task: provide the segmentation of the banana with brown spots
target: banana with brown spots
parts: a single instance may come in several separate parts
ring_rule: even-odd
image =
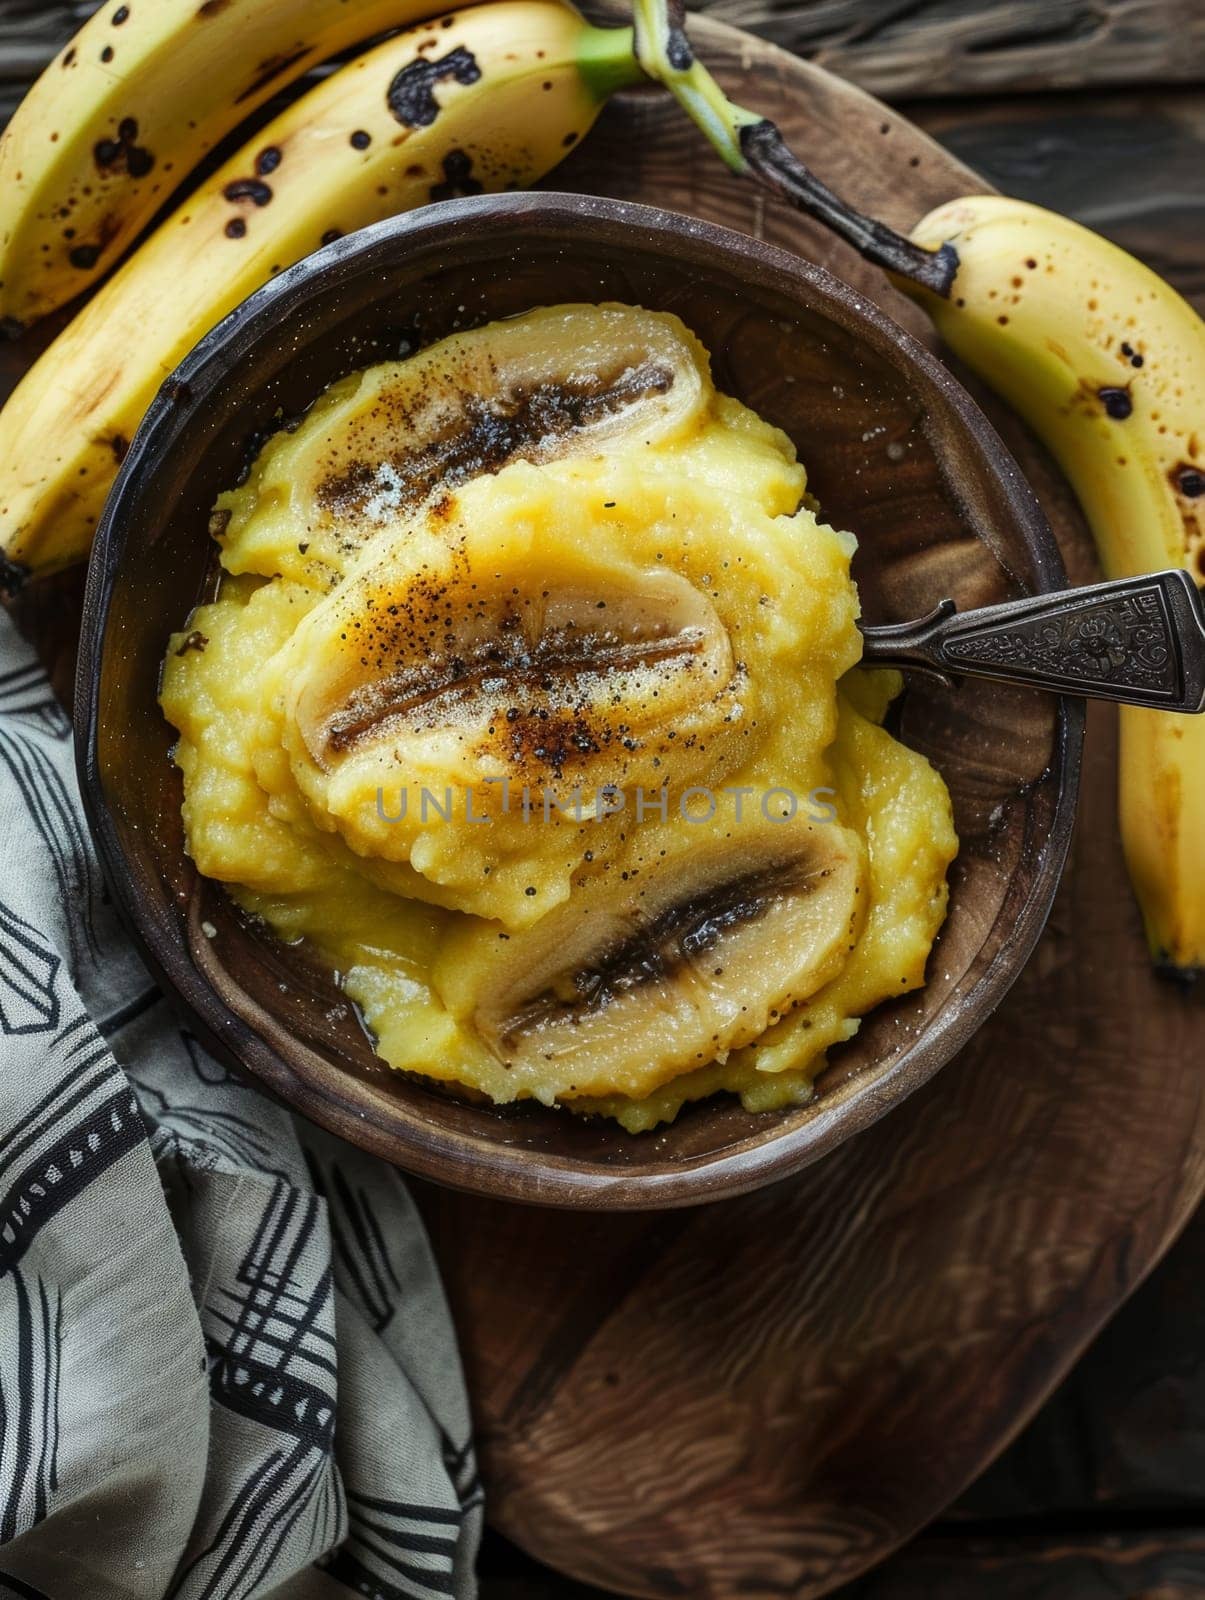
[[[1023,416],[1060,463],[1085,512],[1106,577],[1117,578],[1184,565],[1200,585],[1205,583],[1205,322],[1164,280],[1112,243],[1066,217],[1011,199],[983,194],[947,203],[918,223],[912,237],[928,249],[953,248],[958,266],[948,299],[904,282],[902,286],[924,303],[947,345]],[[1205,719],[1125,706],[1121,707],[1120,808],[1123,844],[1154,959],[1163,971],[1186,978],[1205,968]],[[1129,648],[1142,648],[1142,618],[1137,616]],[[1100,648],[1122,648],[1127,642],[1102,638]]]
[[[126,447],[159,387],[198,339],[273,275],[344,233],[448,195],[529,185],[554,166],[590,127],[611,91],[639,79],[630,29],[597,29],[557,0],[497,0],[402,33],[355,59],[297,101],[202,185],[135,253],[42,355],[0,413],[0,587],[14,588],[28,574],[53,570],[86,556],[107,493]]]
[[[319,63],[375,36],[431,17],[431,0],[173,0],[106,0],[30,90],[0,138],[0,192],[5,198],[0,230],[0,323],[22,326],[74,299],[110,269],[204,156],[270,97]],[[261,176],[268,177],[274,158],[270,140],[261,147]],[[438,37],[448,26],[438,12],[428,31]]]

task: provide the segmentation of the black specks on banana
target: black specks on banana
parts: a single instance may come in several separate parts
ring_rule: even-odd
[[[1201,585],[1205,580],[1205,323],[1169,285],[1125,252],[1082,226],[1038,207],[996,196],[976,196],[945,204],[917,225],[913,237],[926,248],[952,244],[960,263],[948,300],[916,289],[948,346],[1021,414],[1055,456],[1073,486],[1092,530],[1103,569],[1110,579],[1184,565]],[[1184,976],[1205,967],[1205,720],[1123,707],[1121,715],[1121,821],[1125,852],[1155,960],[1164,969]]]
[[[320,62],[378,34],[417,23],[430,14],[430,0],[170,0],[106,0],[34,85],[0,138],[0,193],[6,198],[0,232],[0,320],[23,326],[74,298],[112,267],[190,171],[219,141],[274,94]],[[427,30],[436,41],[447,31],[439,18]]]
[[[512,461],[544,462],[572,455],[595,455],[682,439],[702,423],[714,399],[705,350],[674,317],[615,305],[549,306],[450,336],[400,361],[382,363],[341,380],[317,401],[311,415],[323,428],[279,433],[267,443],[245,484],[221,497],[213,525],[229,570],[281,576],[313,587],[332,585],[344,576],[359,550],[387,523],[438,497],[450,508],[451,494],[476,476],[497,473]],[[261,531],[253,542],[246,538],[250,524]]]
[[[610,92],[639,78],[629,29],[595,29],[555,0],[499,0],[406,32],[350,62],[291,106],[192,195],[109,281],[32,368],[0,414],[0,546],[10,587],[19,575],[61,567],[86,555],[107,492],[127,445],[157,389],[195,342],[272,275],[344,233],[434,199],[528,185],[554,166],[590,127]]]
[[[597,875],[580,883],[573,898],[528,928],[500,940],[498,924],[462,918],[445,934],[432,975],[441,999],[458,1022],[472,1029],[502,1067],[509,1092],[534,1092],[549,1100],[610,1092],[617,1085],[639,1098],[690,1065],[719,1060],[753,1040],[836,975],[863,926],[866,857],[857,835],[838,826],[758,818],[702,840],[671,834],[677,849],[646,875]]]

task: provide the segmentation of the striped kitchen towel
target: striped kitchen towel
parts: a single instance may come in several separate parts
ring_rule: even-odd
[[[421,1222],[399,1173],[293,1118],[215,1061],[175,1020],[115,920],[80,816],[68,722],[13,622],[0,612],[0,1596],[44,1600],[335,1600],[352,1595],[404,1600],[470,1595],[482,1514],[464,1385],[449,1314]]]

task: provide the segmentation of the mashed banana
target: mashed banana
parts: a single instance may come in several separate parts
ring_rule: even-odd
[[[804,1100],[828,1046],[850,1037],[869,1008],[918,984],[946,905],[945,870],[956,849],[947,790],[934,769],[878,726],[892,687],[886,674],[851,673],[860,652],[850,539],[816,519],[789,439],[712,386],[706,352],[675,317],[617,306],[566,306],[527,314],[348,377],[264,447],[244,484],[221,498],[212,523],[225,574],[216,601],[197,610],[166,652],[161,705],[178,732],[187,843],[197,865],[286,941],[303,940],[338,974],[389,1064],[505,1102],[528,1097],[612,1116],[634,1131],[673,1117],[686,1100],[729,1089],[757,1110]]]

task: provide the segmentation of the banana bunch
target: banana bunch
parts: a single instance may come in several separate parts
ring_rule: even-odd
[[[984,194],[940,206],[917,225],[912,239],[929,250],[952,246],[959,264],[948,298],[902,282],[926,307],[948,347],[1017,410],[1056,457],[1085,511],[1106,577],[1119,578],[1184,565],[1200,585],[1205,579],[1205,323],[1168,284],[1121,249],[1068,218],[1014,200]],[[1205,718],[1121,707],[1120,810],[1124,850],[1156,965],[1185,978],[1205,967]]]
[[[553,167],[588,130],[610,92],[639,78],[630,29],[595,29],[559,0],[497,0],[412,27],[352,60],[290,106],[184,201],[89,302],[33,366],[0,414],[0,589],[84,557],[119,463],[158,386],[198,339],[271,276],[342,234],[434,199],[529,184]],[[351,38],[412,17],[424,0],[361,3],[211,0],[200,8],[146,7],[147,41],[134,50],[136,19],[125,6],[102,9],[32,91],[0,143],[0,168],[18,196],[0,253],[1,304],[16,321],[59,302],[129,241],[175,177],[264,94]],[[85,242],[89,263],[72,279],[61,270],[67,235]],[[260,60],[259,75],[245,85],[230,63]],[[257,44],[248,54],[245,12]]]

